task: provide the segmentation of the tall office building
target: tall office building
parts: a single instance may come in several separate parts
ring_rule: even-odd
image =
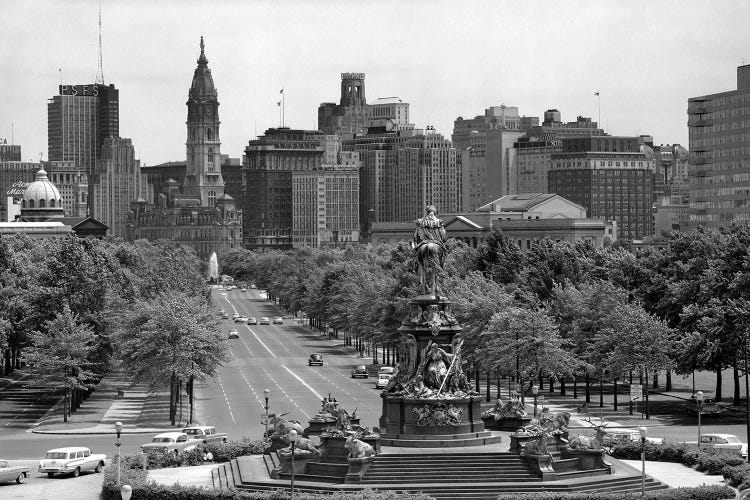
[[[365,73],[341,73],[341,91],[339,104],[333,103],[322,103],[318,109],[318,129],[330,135],[338,135],[347,136],[365,133],[368,127],[369,111],[365,94]]]
[[[349,165],[323,165],[312,170],[292,171],[293,222],[293,244],[294,248],[307,247],[339,246],[359,241],[359,165],[350,163]]]
[[[361,164],[360,177],[360,223],[363,228],[374,222],[393,222],[414,220],[415,214],[421,214],[427,205],[433,204],[442,212],[458,212],[459,202],[458,171],[456,163],[456,151],[450,142],[429,126],[425,131],[412,128],[354,137],[343,141],[342,150],[359,152]]]
[[[123,238],[127,238],[126,224],[131,202],[138,199],[153,200],[153,188],[147,182],[141,172],[140,161],[135,158],[135,152],[131,139],[117,138],[107,138],[104,143],[102,151],[102,158],[98,161],[96,173],[89,175],[91,215],[109,227],[108,235]]]
[[[737,67],[737,89],[719,93],[690,98],[688,102],[689,155],[689,196],[690,204],[689,227],[704,226],[714,227],[726,225],[734,221],[750,221],[750,64]]]
[[[0,140],[0,162],[18,162],[22,161],[21,156],[21,146],[19,145],[8,144],[6,139],[2,139],[4,140]]]
[[[63,205],[65,217],[85,217],[90,214],[88,208],[90,183],[87,171],[72,161],[52,161],[42,163],[48,173],[48,177],[51,182],[56,185],[60,193]]]
[[[589,217],[617,221],[618,239],[639,240],[654,233],[652,216],[654,165],[653,151],[642,143],[640,137],[594,136],[562,139],[562,151],[552,155],[552,167],[548,174],[548,193],[555,193],[586,208]]]
[[[322,131],[291,129],[283,127],[267,129],[263,136],[249,142],[245,150],[243,170],[244,204],[243,238],[245,248],[293,248],[293,192],[292,171],[310,171],[322,167],[328,147],[326,143],[327,137],[334,141],[338,141],[337,136],[326,136]]]
[[[104,140],[109,137],[119,137],[119,90],[113,85],[88,84],[90,85],[60,85],[58,95],[52,97],[48,103],[48,160],[53,161],[71,161],[88,173],[93,171],[100,156]]]
[[[203,37],[200,39],[200,52],[186,104],[188,108],[186,150],[187,156],[184,168],[184,181],[181,186],[175,179],[164,180],[153,204],[142,198],[131,202],[126,225],[127,240],[142,238],[151,239],[170,239],[194,248],[201,258],[208,259],[213,252],[220,254],[230,249],[241,247],[242,230],[241,213],[237,209],[235,200],[225,193],[220,168],[220,143],[217,93],[205,54]]]

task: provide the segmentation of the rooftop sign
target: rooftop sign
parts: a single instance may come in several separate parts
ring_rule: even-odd
[[[365,73],[343,73],[341,74],[341,78],[342,80],[351,79],[361,79],[361,80],[365,79]]]

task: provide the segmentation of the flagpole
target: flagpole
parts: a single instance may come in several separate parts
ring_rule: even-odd
[[[282,90],[282,127],[286,126],[285,125],[285,94]]]
[[[601,129],[602,128],[601,123],[601,103],[600,92],[597,91],[596,94],[598,101],[598,125]]]

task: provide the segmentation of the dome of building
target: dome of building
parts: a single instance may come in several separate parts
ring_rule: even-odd
[[[29,209],[39,208],[43,209],[50,208],[60,208],[62,211],[62,201],[60,193],[56,186],[48,179],[46,171],[42,168],[35,173],[35,180],[27,186],[24,192],[22,203],[22,208],[31,208]]]
[[[208,62],[205,55],[203,37],[201,36],[200,46],[201,51],[194,74],[189,94],[189,98],[193,100],[200,101],[209,98],[217,98],[217,92],[212,78],[211,71],[208,67]]]

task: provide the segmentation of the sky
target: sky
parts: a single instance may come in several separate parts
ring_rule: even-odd
[[[240,158],[248,141],[279,123],[279,90],[284,89],[286,127],[316,129],[318,104],[339,101],[341,72],[365,72],[368,103],[379,97],[397,96],[410,103],[411,121],[421,128],[430,125],[449,138],[457,116],[474,117],[493,105],[517,106],[521,115],[541,117],[551,107],[561,111],[563,121],[573,121],[580,115],[597,119],[601,105],[601,124],[610,135],[652,135],[656,144],[679,143],[688,146],[687,98],[736,89],[736,67],[750,60],[750,1],[723,0],[471,1],[411,0],[101,0],[103,72],[105,83],[113,83],[120,91],[120,136],[133,139],[137,157],[146,165],[185,159],[187,95],[200,50],[201,35],[220,101],[222,153]],[[21,145],[23,161],[47,159],[47,100],[56,94],[61,74],[64,84],[94,83],[98,68],[98,0],[2,0],[0,23],[4,48],[0,61],[0,137]]]

